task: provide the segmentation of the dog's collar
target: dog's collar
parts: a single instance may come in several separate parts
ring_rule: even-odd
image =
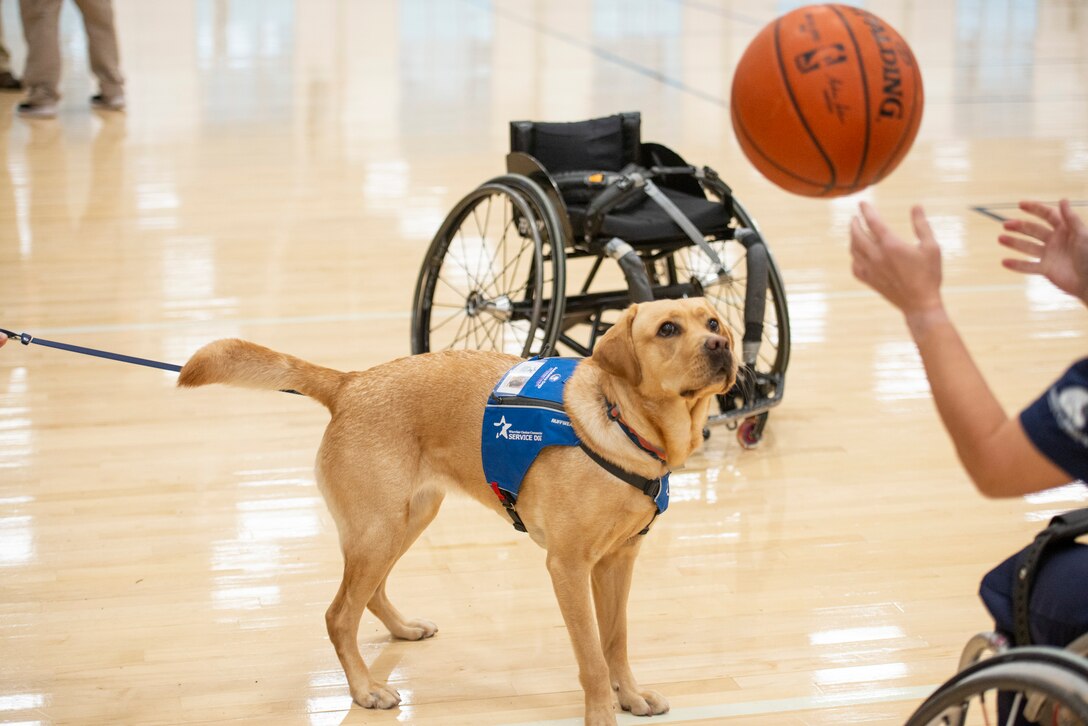
[[[605,399],[606,413],[609,419],[616,422],[627,437],[639,448],[650,455],[659,462],[666,462],[666,456],[665,451],[657,447],[636,432],[624,421],[620,412],[618,404],[613,403]]]

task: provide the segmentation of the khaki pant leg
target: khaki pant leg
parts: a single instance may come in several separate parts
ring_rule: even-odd
[[[101,93],[108,98],[123,95],[124,89],[124,80],[120,70],[119,52],[111,0],[75,0],[82,14],[88,41],[89,60],[91,69],[98,80]]]
[[[0,8],[0,73],[7,71],[7,72],[11,72],[10,58],[10,54],[4,42],[2,15],[2,8]]]
[[[24,78],[24,84],[28,90],[28,98],[35,100],[58,100],[60,96],[58,89],[61,71],[61,58],[59,36],[59,16],[61,8],[61,0],[19,0],[20,14],[27,46],[27,57]]]

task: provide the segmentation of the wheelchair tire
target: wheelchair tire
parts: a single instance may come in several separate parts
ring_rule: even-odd
[[[1063,649],[1043,646],[1032,646],[1010,649],[975,663],[958,672],[936,690],[912,715],[904,726],[963,726],[969,723],[996,723],[997,719],[989,719],[986,710],[996,707],[997,691],[1029,692],[1068,709],[1070,714],[1080,719],[1081,726],[1088,726],[1088,660]],[[983,715],[982,719],[968,716],[974,701]],[[1027,707],[1027,699],[1023,699],[1019,708]],[[989,704],[986,700],[987,694],[993,694]]]
[[[511,179],[500,177],[473,190],[454,207],[433,239],[417,280],[412,313],[412,353],[449,349],[495,350],[525,357],[550,353],[561,321],[565,278],[563,245],[551,243],[557,236],[544,194],[532,191],[535,184],[526,178]]]
[[[720,413],[711,415],[710,423],[744,424],[743,432],[738,428],[739,441],[744,448],[754,448],[759,444],[766,421],[767,411],[781,400],[790,353],[790,335],[789,318],[784,284],[778,267],[766,244],[767,276],[762,338],[754,364],[743,366],[733,390],[719,397]],[[744,331],[747,288],[746,267],[747,248],[735,239],[709,242],[731,274],[726,280],[716,279],[714,265],[698,246],[684,247],[665,260],[669,276],[681,283],[704,280],[713,281],[696,285],[735,331]],[[734,217],[737,227],[758,230],[754,221],[738,202],[734,200]]]

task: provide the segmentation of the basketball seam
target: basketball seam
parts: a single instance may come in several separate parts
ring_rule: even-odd
[[[865,132],[862,152],[852,188],[858,189],[867,160],[872,130],[870,97],[864,60],[858,41],[851,27],[837,5],[832,5],[827,6],[838,16],[850,37],[857,55],[857,66],[861,78],[864,101],[865,127]]]
[[[780,172],[793,179],[810,185],[819,189],[826,189],[826,185],[822,182],[813,180],[799,175],[791,170],[781,166],[771,156],[767,154],[748,132],[743,121],[740,116],[736,111],[736,106],[734,103],[733,108],[733,116],[735,129],[740,132],[751,147],[761,157],[771,166]]]
[[[782,79],[783,86],[786,88],[788,96],[798,118],[813,144],[829,168],[830,174],[830,180],[824,187],[825,193],[835,187],[837,180],[837,169],[813,133],[807,121],[798,104],[787,74],[781,52],[780,41],[780,31],[781,19],[775,21],[774,36],[775,53]]]

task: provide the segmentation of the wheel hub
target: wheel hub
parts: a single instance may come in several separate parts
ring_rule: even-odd
[[[510,320],[513,310],[513,306],[508,296],[504,295],[489,300],[482,292],[477,290],[472,292],[466,300],[465,309],[468,317],[477,317],[484,313],[501,322],[506,322]]]

